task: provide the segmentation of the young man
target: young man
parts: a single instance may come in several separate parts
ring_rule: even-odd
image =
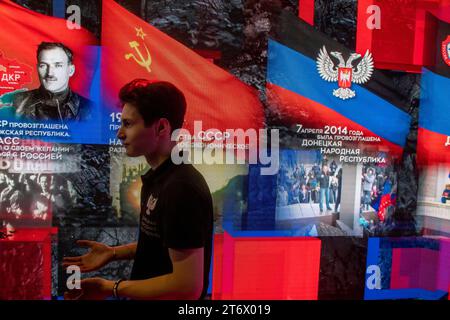
[[[69,299],[103,299],[111,296],[134,299],[203,299],[207,291],[211,257],[213,222],[213,213],[212,198],[208,187],[202,175],[190,164],[175,165],[171,159],[171,153],[176,144],[171,138],[172,132],[182,127],[186,108],[185,96],[172,84],[165,82],[150,82],[146,80],[136,79],[122,88],[119,95],[123,105],[122,124],[117,135],[123,142],[127,155],[133,157],[144,156],[151,168],[142,178],[140,229],[138,242],[118,247],[110,247],[100,243],[89,241],[79,241],[79,245],[88,246],[90,250],[86,255],[79,257],[65,258],[62,266],[78,265],[83,273],[95,270],[114,260],[135,259],[130,281],[110,281],[100,278],[81,280],[81,290],[72,290],[65,295]]]

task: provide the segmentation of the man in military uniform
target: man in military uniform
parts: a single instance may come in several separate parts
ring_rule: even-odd
[[[73,55],[72,51],[61,43],[42,42],[38,47],[37,54],[37,69],[41,86],[35,90],[18,92],[14,96],[12,102],[16,116],[36,120],[58,120],[62,122],[69,121],[83,121],[89,118],[92,107],[92,102],[76,93],[72,91],[69,85],[69,81],[75,72],[75,66],[73,63]]]

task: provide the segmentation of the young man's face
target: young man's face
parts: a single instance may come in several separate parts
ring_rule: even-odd
[[[38,71],[40,82],[45,89],[53,93],[61,92],[68,88],[70,77],[74,74],[75,68],[73,64],[69,63],[68,57],[64,50],[59,47],[41,51],[39,55],[38,64]]]
[[[144,120],[138,111],[137,108],[130,104],[126,103],[123,108],[122,113],[122,123],[117,135],[122,142],[126,150],[126,154],[131,157],[145,156],[154,153],[156,149],[157,144],[156,127],[155,129],[156,123],[153,124],[147,127],[145,125]]]

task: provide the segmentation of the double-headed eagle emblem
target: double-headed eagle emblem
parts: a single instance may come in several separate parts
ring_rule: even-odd
[[[151,210],[152,211],[155,209],[158,198],[153,197],[153,195],[151,194],[148,199],[147,204],[146,214],[149,215],[151,214]]]
[[[373,59],[371,53],[367,50],[361,60],[356,66],[356,71],[352,63],[357,59],[361,58],[361,55],[357,53],[352,53],[346,63],[341,52],[331,51],[330,54],[338,60],[339,63],[337,67],[328,53],[325,46],[323,46],[319,53],[317,60],[317,68],[320,75],[324,80],[331,82],[338,82],[339,88],[334,90],[333,91],[333,95],[344,100],[355,97],[356,93],[350,89],[352,82],[359,84],[367,82],[370,78],[374,69]]]

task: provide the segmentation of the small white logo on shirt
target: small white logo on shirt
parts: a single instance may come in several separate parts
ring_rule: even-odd
[[[149,215],[151,214],[151,210],[152,211],[155,209],[158,198],[154,198],[153,195],[150,195],[148,199],[147,204],[146,214]]]

